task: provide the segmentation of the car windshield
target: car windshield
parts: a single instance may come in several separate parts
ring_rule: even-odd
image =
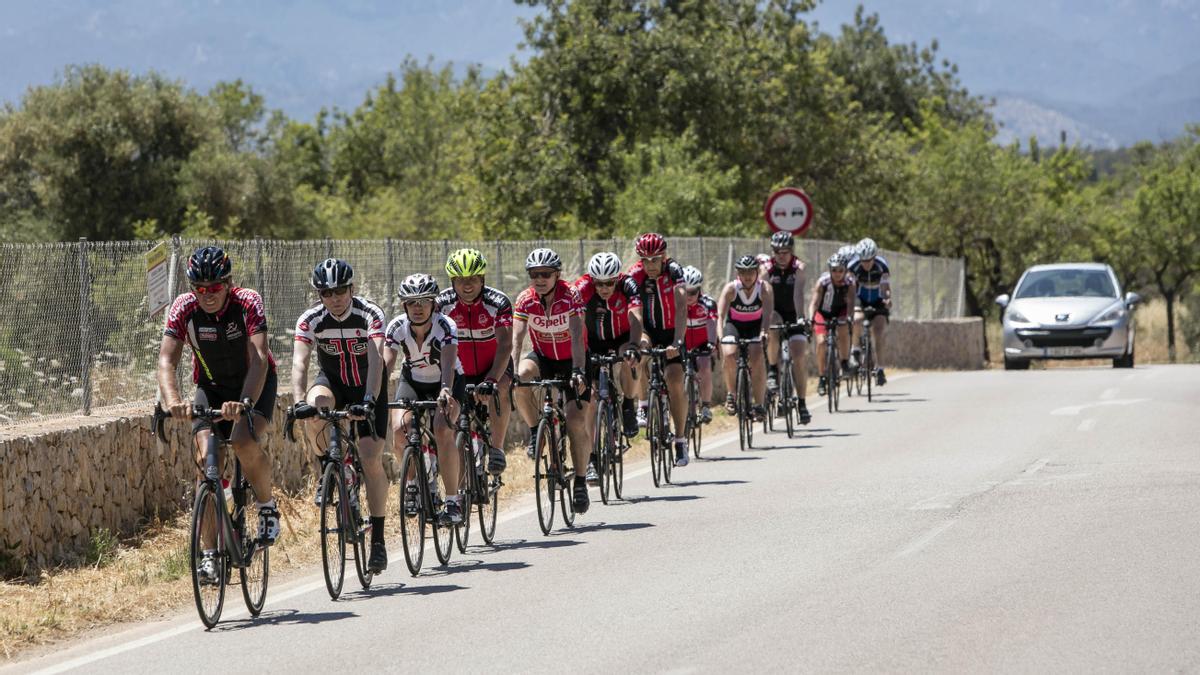
[[[1047,269],[1028,273],[1015,293],[1015,298],[1064,297],[1117,297],[1109,275],[1106,270],[1084,269]]]

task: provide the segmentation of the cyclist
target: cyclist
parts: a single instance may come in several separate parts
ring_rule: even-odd
[[[711,354],[718,335],[716,324],[718,315],[716,301],[702,291],[703,277],[702,272],[694,266],[685,266],[683,270],[683,280],[686,291],[687,325],[685,336],[685,347],[688,352],[696,355],[696,375],[701,399],[699,412],[702,423],[708,424],[712,419],[710,404],[712,393],[712,371]]]
[[[485,275],[488,265],[486,258],[476,249],[463,248],[451,253],[445,265],[452,285],[437,297],[437,308],[453,320],[458,332],[458,362],[464,374],[464,385],[476,385],[475,396],[479,402],[487,405],[492,425],[487,469],[490,474],[500,475],[506,467],[506,461],[503,449],[511,412],[511,387],[514,370],[511,354],[513,315],[512,306],[507,295],[493,287],[485,285]],[[493,390],[499,393],[498,408],[492,394]]]
[[[387,436],[387,406],[376,406],[376,401],[386,401],[387,373],[383,370],[384,313],[378,305],[355,294],[354,274],[351,266],[343,260],[328,258],[313,269],[311,284],[319,296],[316,304],[301,314],[296,324],[292,367],[293,413],[296,419],[306,419],[306,431],[310,444],[325,463],[324,423],[314,417],[320,408],[338,408],[351,404],[352,419],[357,421],[358,447],[364,473],[371,520],[371,551],[368,566],[374,574],[387,568],[387,554],[384,539],[384,517],[389,483],[382,464],[383,437]],[[319,369],[310,387],[308,381],[309,363],[315,344]],[[323,496],[318,485],[318,505]]]
[[[280,532],[279,513],[272,492],[272,465],[262,446],[270,427],[276,400],[277,379],[274,359],[268,347],[266,318],[261,296],[253,290],[232,285],[232,261],[220,247],[210,246],[197,249],[188,260],[186,274],[192,290],[178,296],[168,310],[158,359],[157,380],[162,401],[174,419],[191,419],[192,405],[183,401],[175,377],[185,341],[191,347],[193,359],[194,404],[222,410],[223,421],[217,422],[224,436],[231,439],[234,451],[254,491],[258,513],[258,537],[265,545],[273,544]],[[202,467],[212,425],[208,420],[194,419],[192,425],[197,467]],[[211,580],[217,576],[215,532],[210,543],[207,539],[198,569],[200,576]],[[242,413],[261,416],[253,435]]]
[[[682,266],[667,256],[665,239],[657,233],[645,233],[635,239],[635,251],[639,258],[630,268],[629,275],[638,287],[642,305],[639,316],[645,329],[640,342],[643,348],[654,347],[667,349],[667,366],[664,374],[668,387],[668,397],[675,431],[684,429],[687,412],[687,404],[682,367],[682,349],[685,343],[686,321],[686,292],[682,281],[683,275]],[[641,394],[638,415],[639,426],[645,426],[648,403],[648,359],[642,361]],[[688,462],[686,439],[679,433],[675,440],[676,466],[685,466]]]
[[[726,407],[730,413],[736,413],[736,382],[737,340],[752,340],[755,344],[749,345],[749,362],[754,403],[751,409],[755,420],[762,420],[765,415],[766,376],[762,341],[767,332],[763,317],[771,317],[773,310],[773,288],[760,278],[759,262],[753,255],[743,255],[735,262],[736,278],[726,284],[718,300],[718,329],[721,336],[724,378],[727,390]]]
[[[583,304],[577,292],[561,278],[562,261],[556,252],[547,248],[538,248],[530,252],[524,263],[532,284],[518,295],[514,308],[513,360],[518,362],[518,378],[524,381],[546,378],[571,380],[575,386],[565,391],[568,401],[590,401],[585,376],[585,349],[583,319]],[[586,476],[592,441],[584,411],[573,404],[564,409],[576,474],[573,485],[573,507],[576,513],[585,513],[590,506]],[[514,395],[518,410],[529,429],[530,437],[528,455],[534,456],[539,413],[531,388],[519,388]],[[527,333],[532,343],[532,351],[521,355]]]
[[[826,348],[823,338],[827,330],[827,323],[846,320],[853,305],[856,289],[854,277],[847,270],[847,262],[842,255],[836,253],[829,258],[827,264],[828,269],[816,282],[808,313],[812,318],[816,343],[817,364],[820,375],[818,386],[818,395],[825,395],[827,379],[825,371],[826,357]],[[841,366],[844,371],[849,369],[847,358],[849,346],[849,332],[845,326],[836,326],[838,349],[842,357]]]
[[[875,242],[869,238],[864,238],[858,244],[856,250],[856,258],[849,266],[849,271],[856,280],[859,306],[855,311],[853,328],[852,353],[855,362],[862,361],[859,347],[862,328],[863,309],[870,307],[874,308],[878,320],[872,320],[872,334],[877,386],[883,386],[886,382],[880,356],[883,352],[886,326],[889,320],[891,304],[890,271],[886,260],[879,255]]]
[[[794,255],[794,236],[788,232],[775,232],[771,238],[772,256],[759,256],[761,273],[772,286],[774,301],[774,313],[771,318],[771,323],[795,323],[799,312],[804,306],[805,264]],[[805,402],[807,374],[806,355],[807,337],[803,328],[798,327],[787,330],[787,336],[792,362],[792,372],[801,424],[809,424],[812,419]],[[781,351],[781,338],[779,330],[770,330],[768,344],[768,388],[773,390],[777,387],[778,367]]]
[[[587,264],[587,272],[571,284],[583,302],[588,354],[602,355],[614,353],[631,354],[640,340],[642,329],[640,319],[628,310],[641,305],[637,287],[629,277],[622,272],[622,264],[618,256],[610,252],[594,254]],[[622,416],[626,436],[635,436],[638,429],[634,407],[632,369],[615,363],[614,374],[622,393],[628,392],[629,396],[623,399]],[[588,382],[596,382],[600,366],[593,366],[589,361],[587,369]],[[597,480],[593,463],[588,469],[588,481]],[[589,423],[595,422],[594,404],[587,417]],[[590,429],[593,439],[595,429]]]
[[[386,330],[385,368],[392,370],[397,359],[403,359],[394,399],[438,401],[441,407],[432,422],[437,449],[437,464],[444,488],[444,511],[438,516],[441,523],[460,524],[464,516],[458,492],[460,464],[460,457],[453,441],[453,421],[458,417],[458,401],[464,398],[464,386],[457,357],[457,340],[456,327],[452,319],[435,311],[434,305],[439,291],[436,281],[429,274],[417,273],[405,277],[398,290],[405,312],[391,321]],[[406,443],[408,426],[412,413],[407,410],[395,410],[392,415],[393,443]],[[416,502],[408,501],[403,506],[406,512],[416,511]],[[412,478],[406,475],[405,480],[411,482]]]

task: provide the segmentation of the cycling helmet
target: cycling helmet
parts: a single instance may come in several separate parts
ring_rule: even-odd
[[[735,268],[739,270],[743,270],[758,269],[759,264],[754,255],[742,255],[735,263]]]
[[[415,273],[406,277],[400,285],[398,291],[398,295],[403,302],[407,302],[428,299],[433,299],[439,294],[439,288],[435,279],[430,275],[422,273]]]
[[[467,248],[462,248],[451,253],[447,260],[445,269],[450,278],[484,275],[487,269],[487,260],[481,252],[475,249]]]
[[[770,243],[772,249],[789,248],[794,248],[794,237],[790,232],[780,231],[775,233],[771,236]]]
[[[353,270],[349,264],[340,259],[328,258],[320,263],[314,268],[311,279],[311,284],[313,288],[318,290],[331,289],[348,286],[353,282]]]
[[[218,281],[230,277],[232,270],[232,262],[222,248],[215,246],[208,246],[197,249],[189,259],[187,269],[187,277],[191,283],[201,283]]]
[[[536,268],[546,267],[561,270],[562,266],[562,261],[558,254],[554,251],[548,248],[538,248],[531,251],[528,255],[525,262],[525,268],[528,270]]]
[[[665,239],[661,235],[654,233],[647,233],[639,236],[635,242],[635,250],[638,256],[643,257],[651,257],[664,254],[667,247]]]
[[[877,245],[871,238],[864,238],[856,245],[856,254],[860,260],[867,260],[874,259],[877,254]]]
[[[690,290],[700,288],[703,282],[703,274],[698,268],[689,265],[683,268],[683,281],[686,288]]]
[[[588,262],[587,271],[590,276],[595,280],[605,281],[616,278],[619,274],[621,270],[621,262],[618,256],[610,252],[602,252],[594,255]]]
[[[837,252],[843,259],[847,265],[856,255],[856,249],[855,245],[848,244],[839,248]]]
[[[827,263],[829,269],[832,270],[836,268],[840,268],[845,269],[847,265],[847,261],[843,255],[839,252],[830,256]]]

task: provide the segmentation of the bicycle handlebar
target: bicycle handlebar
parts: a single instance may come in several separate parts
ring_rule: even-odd
[[[161,403],[156,402],[154,411],[152,415],[152,432],[164,443],[168,443],[165,435],[163,422],[168,418],[173,418],[171,412],[162,408]],[[193,404],[191,408],[191,417],[202,419],[212,422],[222,419],[224,415],[220,408],[211,408],[198,404]],[[257,437],[254,429],[253,416],[249,413],[257,413],[253,408],[242,409],[240,417],[247,419],[248,428],[252,438],[257,441]]]

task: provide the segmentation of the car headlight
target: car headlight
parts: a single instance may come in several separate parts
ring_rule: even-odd
[[[1117,306],[1104,314],[1094,321],[1097,323],[1115,322],[1121,319],[1125,316],[1126,312],[1125,308],[1122,306]]]
[[[1020,323],[1033,323],[1017,310],[1013,309],[1009,309],[1007,313],[1007,317],[1011,322]]]

